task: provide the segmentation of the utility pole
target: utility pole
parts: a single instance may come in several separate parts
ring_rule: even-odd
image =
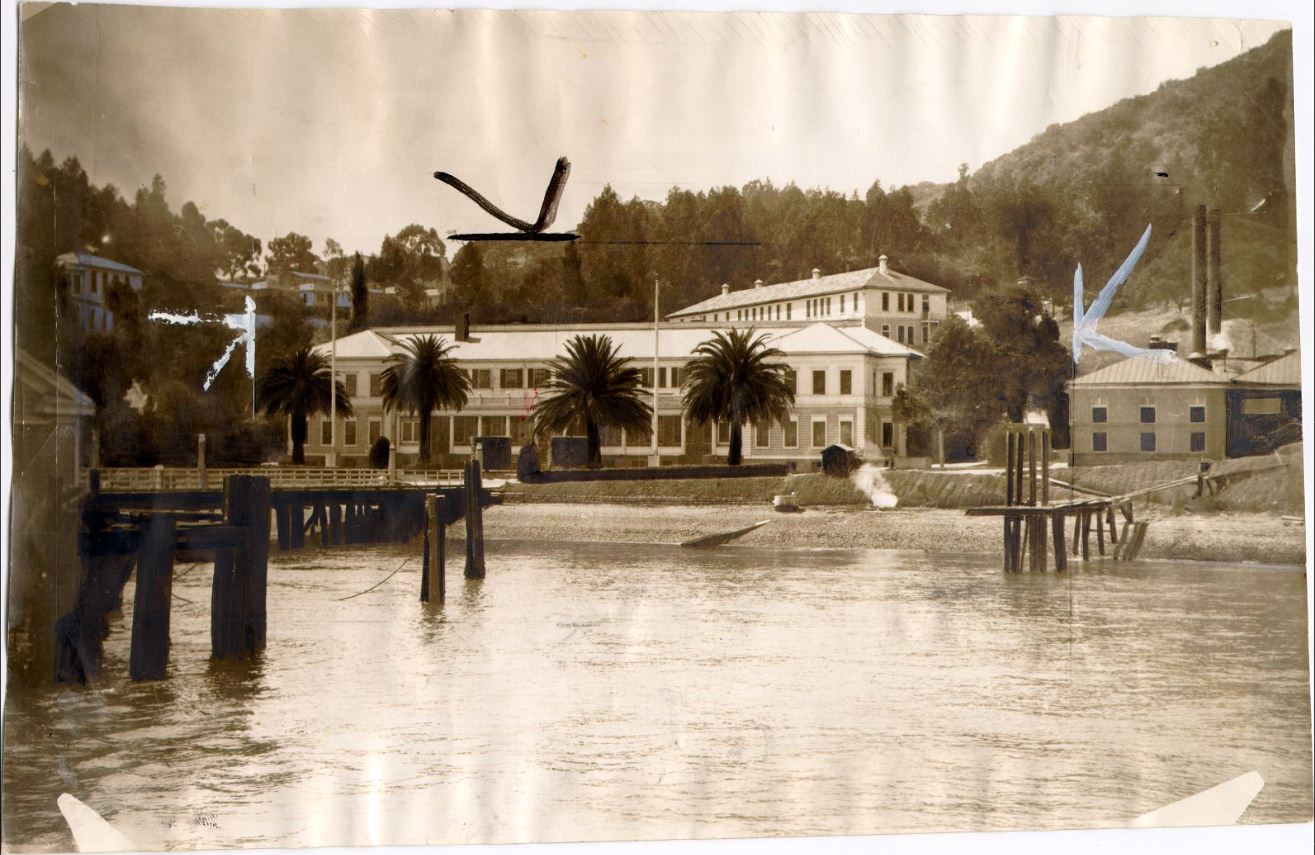
[[[652,407],[651,442],[650,466],[660,466],[660,454],[658,436],[658,414],[659,394],[658,390],[659,334],[659,292],[660,280],[655,274],[654,281],[654,327],[652,377],[653,402]]]
[[[337,282],[330,270],[329,280],[331,293],[331,403],[329,416],[331,421],[331,447],[326,457],[326,461],[330,467],[336,467],[336,456],[338,435],[337,431],[336,394],[337,377],[336,370],[336,328]]]

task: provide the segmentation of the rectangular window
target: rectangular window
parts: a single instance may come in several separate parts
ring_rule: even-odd
[[[682,418],[678,415],[658,415],[658,437],[659,445],[663,447],[681,447]]]
[[[625,432],[625,440],[628,447],[633,448],[646,448],[651,447],[651,428],[645,427],[646,428],[628,429]]]
[[[1189,421],[1193,423],[1204,423],[1206,420],[1206,411],[1204,405],[1194,405],[1189,408]]]
[[[1144,424],[1154,424],[1156,421],[1156,408],[1153,406],[1140,406],[1140,422]]]
[[[480,436],[508,436],[507,427],[507,416],[485,416],[481,417],[480,432]]]
[[[792,303],[786,303],[786,320],[790,320],[792,311]]]
[[[783,431],[783,446],[786,448],[798,448],[798,423],[796,418],[792,417],[782,423]]]
[[[891,333],[891,328],[889,324],[883,324],[881,328],[881,335],[884,337],[889,338]]]
[[[853,447],[854,443],[853,428],[853,422],[848,420],[842,420],[839,422],[840,436],[840,444]]]
[[[529,383],[530,387],[536,388],[545,386],[549,382],[550,376],[549,368],[531,368],[529,371]]]
[[[680,376],[680,368],[676,367],[671,367],[669,370],[669,375],[671,387],[675,388],[679,388],[681,383]]]
[[[882,311],[889,311],[890,305],[889,307],[890,302],[889,298],[890,296],[888,292],[882,292],[881,297]]]
[[[382,424],[381,419],[372,417],[368,423],[368,435],[371,446],[382,436]]]
[[[320,444],[327,447],[332,445],[333,441],[332,436],[332,432],[333,428],[331,419],[324,417],[321,421],[321,431]]]
[[[358,390],[358,376],[356,372],[348,372],[343,376],[343,380],[346,393],[349,397],[356,397]]]
[[[1091,409],[1091,421],[1094,423],[1106,423],[1108,419],[1107,406],[1093,406]]]
[[[653,385],[653,371],[651,367],[640,368],[641,379],[639,384],[646,389],[651,389]]]
[[[754,430],[754,444],[756,448],[768,448],[770,444],[770,421],[763,421],[756,424]]]
[[[897,329],[897,340],[902,344],[905,340],[905,327],[901,325]]]
[[[846,299],[847,295],[843,294],[840,296],[839,309],[842,314],[846,311]]]
[[[357,422],[355,418],[347,418],[343,424],[343,444],[348,447],[355,447],[357,444]]]
[[[1156,434],[1153,432],[1142,432],[1140,435],[1140,449],[1144,452],[1154,452],[1156,449]]]
[[[924,294],[922,297],[922,311],[924,316],[929,314],[930,310],[930,295]]]
[[[894,394],[894,376],[893,372],[882,372],[882,397],[892,397]]]
[[[907,311],[911,313],[915,311],[915,295],[911,293],[906,295],[906,301]]]
[[[613,424],[599,424],[599,433],[600,445],[604,447],[616,447],[621,445],[623,433],[622,429]]]
[[[852,394],[852,370],[840,370],[840,394],[847,395]]]
[[[1281,413],[1281,399],[1277,397],[1253,397],[1243,399],[1242,406],[1243,415],[1275,415]]]
[[[381,373],[370,372],[369,377],[369,395],[373,398],[377,398],[381,396]]]
[[[881,422],[881,444],[883,448],[892,448],[894,444],[894,426],[892,422],[886,421]]]
[[[812,373],[812,394],[817,395],[822,395],[826,394],[826,370],[814,370]]]
[[[924,324],[922,328],[922,343],[925,344],[929,343],[930,339],[931,332],[931,328],[929,324]]]
[[[500,374],[500,387],[504,389],[518,389],[523,387],[523,376],[522,369],[516,368],[513,369],[503,368]]]
[[[453,446],[469,446],[479,427],[479,420],[477,416],[458,415],[453,417]],[[405,432],[403,438],[405,442]]]
[[[659,367],[658,372],[658,387],[667,388],[667,367]]]
[[[402,419],[401,428],[401,442],[410,443],[418,442],[419,436],[419,419],[414,417]]]
[[[905,296],[902,292],[897,295],[898,311],[902,313],[905,309]]]
[[[1107,452],[1107,434],[1104,432],[1093,432],[1091,442],[1092,452]]]
[[[470,374],[471,386],[475,389],[492,389],[491,369],[471,369]]]
[[[1203,432],[1192,432],[1190,435],[1190,451],[1196,453],[1200,453],[1205,451],[1206,439],[1206,434]]]
[[[812,422],[812,447],[819,448],[826,446],[826,421],[824,418],[816,419]]]
[[[731,427],[729,422],[719,421],[716,425],[716,442],[720,445],[728,445],[730,442]]]

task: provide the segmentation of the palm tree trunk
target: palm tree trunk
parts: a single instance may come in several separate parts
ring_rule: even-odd
[[[742,460],[742,426],[737,422],[733,422],[731,426],[731,432],[728,459],[728,465],[737,466],[741,464]]]
[[[307,419],[305,415],[299,414],[294,414],[290,417],[291,421],[290,431],[293,446],[292,455],[292,464],[304,464],[304,446],[308,432]]]
[[[420,414],[419,421],[419,439],[420,447],[419,452],[421,464],[426,464],[430,462],[430,421],[429,412]]]
[[[589,466],[601,466],[602,462],[601,455],[601,447],[599,427],[595,421],[591,419],[586,419],[586,429],[588,460]]]

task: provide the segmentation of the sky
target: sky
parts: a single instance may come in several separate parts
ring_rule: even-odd
[[[448,232],[508,230],[431,175],[436,170],[451,171],[515,216],[534,220],[556,157],[566,155],[573,166],[555,228],[573,228],[590,200],[609,182],[623,198],[662,199],[673,185],[696,190],[762,179],[863,194],[875,178],[886,186],[953,179],[960,162],[974,168],[1026,142],[1052,123],[1068,121],[1256,47],[1285,25],[1280,22],[1181,18],[1064,18],[502,11],[181,9],[82,5],[26,10],[20,29],[20,138],[36,153],[48,147],[58,160],[77,154],[94,184],[113,183],[127,196],[161,173],[175,211],[188,200],[264,240],[293,231],[311,236],[317,249],[331,236],[348,250],[377,251],[382,238],[413,221]]]

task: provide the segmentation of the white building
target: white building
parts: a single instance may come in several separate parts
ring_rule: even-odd
[[[453,466],[471,455],[473,437],[508,436],[516,449],[526,441],[528,420],[549,376],[549,363],[565,354],[567,341],[575,335],[605,334],[643,371],[646,388],[657,387],[658,442],[664,462],[705,463],[723,459],[728,451],[730,426],[694,425],[682,415],[680,388],[693,349],[730,324],[684,321],[660,325],[656,339],[657,368],[654,376],[655,337],[653,324],[509,325],[478,327],[461,340],[453,327],[376,328],[341,337],[336,346],[337,371],[353,404],[354,417],[338,421],[336,457],[337,465],[364,466],[372,444],[382,435],[394,442],[402,465],[412,465],[418,454],[418,419],[384,412],[378,381],[389,357],[400,352],[403,340],[432,333],[454,343],[453,355],[474,386],[469,403],[460,413],[442,411],[430,417],[434,465]],[[747,462],[792,461],[810,469],[825,446],[838,442],[856,448],[867,460],[904,456],[904,431],[897,426],[890,410],[896,390],[907,381],[910,362],[921,354],[854,321],[847,324],[808,321],[764,329],[771,345],[784,351],[796,392],[796,407],[786,422],[745,426],[742,451]],[[602,451],[606,464],[644,463],[652,447],[649,430],[638,434],[603,426]],[[329,456],[334,431],[328,417],[316,417],[309,422],[308,456]],[[316,348],[327,360],[332,346],[326,343]]]
[[[723,284],[721,294],[667,315],[671,321],[722,324],[801,324],[821,321],[829,323],[860,324],[898,343],[924,347],[946,316],[949,290],[887,267],[887,257],[882,255],[878,267],[824,276],[816,268],[809,279],[770,285],[758,281],[750,288],[735,290]]]
[[[112,288],[126,286],[139,293],[143,286],[143,272],[133,267],[100,257],[78,252],[69,252],[58,256],[56,262],[59,275],[63,281],[73,310],[76,314],[81,330],[93,332],[108,332],[114,329],[114,315],[107,298]]]

